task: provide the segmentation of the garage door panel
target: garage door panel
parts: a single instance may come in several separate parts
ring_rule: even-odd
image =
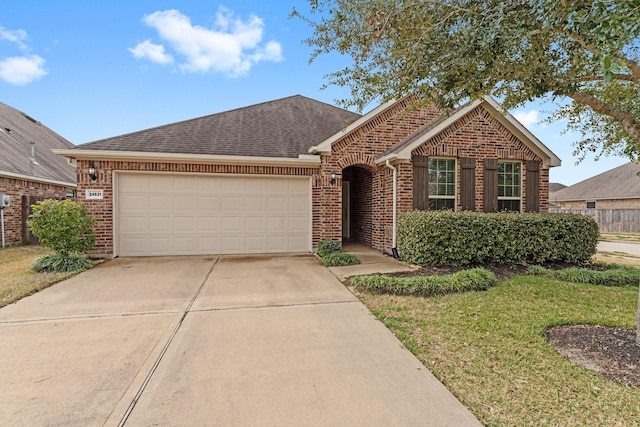
[[[167,194],[162,195],[152,194],[147,197],[147,208],[157,213],[166,212],[172,212],[173,208],[173,200],[171,196]],[[145,197],[144,195],[140,197]]]
[[[174,192],[174,180],[173,176],[153,175],[148,175],[148,193],[170,194]]]
[[[173,206],[174,212],[187,212],[195,214],[197,211],[197,197],[190,195],[182,195],[178,196],[173,196]]]
[[[119,255],[223,254],[305,252],[310,249],[310,187],[308,178],[285,177],[217,176],[165,174],[120,173],[118,177],[118,209],[116,223]]]
[[[149,216],[148,219],[148,230],[149,234],[170,234],[173,230],[173,218],[168,216],[164,217],[154,216]]]
[[[207,216],[203,217],[198,217],[198,234],[204,234],[219,233],[221,230],[221,217],[216,217]]]

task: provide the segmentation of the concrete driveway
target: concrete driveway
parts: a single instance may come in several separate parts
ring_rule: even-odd
[[[381,425],[480,425],[474,417],[461,405],[331,273],[310,256],[273,256],[265,257],[207,257],[116,259],[0,310],[0,419],[3,425],[47,426],[64,425],[128,425],[242,426]]]

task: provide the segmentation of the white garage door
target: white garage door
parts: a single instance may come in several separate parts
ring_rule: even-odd
[[[215,254],[275,253],[310,252],[310,180],[304,177],[218,176],[119,173],[117,177],[117,254],[123,256],[141,256]]]

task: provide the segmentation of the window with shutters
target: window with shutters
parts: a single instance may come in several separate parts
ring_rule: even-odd
[[[521,207],[522,181],[521,176],[522,166],[520,162],[508,162],[500,161],[498,164],[498,211],[510,211],[521,212]]]
[[[429,210],[442,210],[446,209],[455,210],[456,198],[456,163],[455,159],[437,158],[429,158],[428,165],[428,188]]]

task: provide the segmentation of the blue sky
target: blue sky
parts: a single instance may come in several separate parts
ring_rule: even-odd
[[[25,112],[75,144],[79,144],[152,127],[298,94],[332,104],[349,94],[348,89],[336,87],[321,90],[325,75],[348,65],[348,59],[335,55],[324,56],[309,64],[310,48],[301,42],[312,33],[303,21],[287,19],[293,7],[305,12],[308,7],[306,1],[244,1],[222,2],[187,0],[178,1],[132,0],[117,2],[21,0],[4,3],[0,17],[0,101]],[[590,155],[577,167],[572,145],[577,135],[562,135],[563,124],[543,125],[538,123],[550,107],[540,103],[532,103],[512,112],[544,143],[563,160],[563,166],[551,170],[551,181],[569,185],[628,162],[622,157],[603,158],[595,163]]]

